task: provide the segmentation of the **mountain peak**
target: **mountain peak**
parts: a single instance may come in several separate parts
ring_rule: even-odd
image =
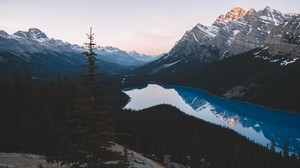
[[[233,21],[239,21],[246,15],[246,11],[242,8],[237,6],[238,7],[236,7],[230,11],[228,12],[224,15],[220,15],[213,24],[219,26],[226,25],[228,22]]]
[[[34,39],[47,39],[48,38],[45,33],[44,33],[40,30],[36,28],[30,28],[28,31],[29,36]]]
[[[234,7],[233,11],[240,11],[245,10],[239,6],[235,6],[237,7]]]
[[[279,11],[272,9],[268,6],[263,9],[264,10],[258,11],[258,13],[259,17],[265,21],[266,22],[268,22],[274,24],[276,26],[282,23],[286,16]]]
[[[48,38],[45,33],[44,33],[40,30],[36,28],[30,28],[27,32],[23,31],[18,31],[15,33],[13,34],[19,37],[30,39],[33,39],[31,40],[42,42],[48,40]]]
[[[247,14],[252,14],[256,13],[256,10],[254,8],[250,8],[247,12]]]
[[[28,31],[28,33],[35,33],[39,34],[40,33],[44,33],[42,31],[37,28],[30,28]]]
[[[133,50],[134,51],[129,51],[128,54],[133,55],[139,55],[139,53],[137,51]]]
[[[267,6],[262,10],[267,11],[271,11],[271,7],[269,6]]]
[[[243,8],[239,7],[235,7],[235,8],[226,14],[225,16],[230,19],[233,20],[239,21],[240,20],[245,16],[246,12]]]
[[[0,30],[0,36],[5,37],[9,36],[9,34],[2,30]]]

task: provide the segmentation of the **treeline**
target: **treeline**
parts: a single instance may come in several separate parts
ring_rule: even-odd
[[[74,84],[66,78],[60,78],[59,76],[55,82],[38,82],[29,74],[22,76],[15,72],[11,79],[0,78],[0,148],[0,152],[28,152],[40,154],[54,154],[59,147],[59,140],[55,130],[60,130],[64,125],[66,114],[72,112],[74,108],[76,97],[74,90]]]
[[[126,158],[114,152],[107,150],[111,144],[106,142],[113,141],[116,134],[113,126],[114,110],[111,108],[108,93],[104,98],[104,90],[95,89],[95,91],[90,93],[88,89],[85,89],[88,85],[80,80],[57,77],[56,81],[40,81],[32,77],[30,74],[22,75],[15,73],[10,79],[0,77],[0,152],[32,153],[45,155],[48,157],[48,161],[53,162],[61,161],[66,164],[73,163],[73,167],[79,166],[85,163],[92,166],[87,167],[108,167],[121,168],[126,165]],[[101,165],[108,160],[119,160],[118,164],[108,165],[109,164]],[[101,88],[98,85],[91,87]],[[107,92],[112,89],[105,88]],[[101,158],[100,163],[97,163],[99,158]]]
[[[285,157],[266,148],[253,143],[241,136],[231,130],[214,125],[184,114],[174,107],[166,105],[161,105],[136,112],[128,110],[123,111],[118,114],[118,118],[115,126],[118,132],[123,132],[125,136],[120,137],[118,142],[125,145],[126,143],[131,148],[139,152],[146,154],[150,157],[154,154],[156,159],[162,163],[165,155],[171,155],[171,160],[175,162],[197,168],[204,167],[209,163],[208,167],[221,168],[264,168],[268,167],[277,168],[300,167],[300,160],[294,155],[291,157]]]
[[[35,78],[28,74],[20,76],[17,72],[9,79],[0,78],[0,121],[1,125],[0,134],[0,151],[9,152],[26,152],[38,154],[45,154],[48,156],[47,161],[54,162],[59,162],[63,165],[70,165],[75,168],[81,167],[102,168],[110,167],[117,168],[125,167],[127,164],[127,159],[117,152],[111,150],[115,137],[116,133],[113,127],[113,122],[114,114],[108,99],[109,92],[101,83],[100,74],[96,72],[97,67],[96,62],[96,54],[93,50],[96,45],[94,42],[94,34],[91,27],[90,32],[87,36],[88,42],[84,44],[87,48],[87,51],[83,53],[88,61],[82,66],[86,72],[78,73],[73,85],[66,77],[62,80],[59,76],[56,81],[35,81]],[[119,161],[115,163],[111,163],[111,161]]]

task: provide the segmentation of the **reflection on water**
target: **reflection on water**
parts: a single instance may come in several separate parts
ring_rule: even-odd
[[[137,89],[124,90],[123,92],[129,96],[131,100],[124,108],[126,109],[139,110],[161,104],[168,104],[176,107],[185,113],[218,125],[227,127],[256,142],[264,146],[266,146],[272,139],[275,143],[277,152],[278,151],[283,149],[283,145],[287,140],[289,144],[291,152],[300,150],[300,115],[289,113],[265,109],[257,106],[232,101],[215,97],[210,95],[205,92],[198,89],[175,86],[162,86],[155,84],[150,84],[146,87]]]

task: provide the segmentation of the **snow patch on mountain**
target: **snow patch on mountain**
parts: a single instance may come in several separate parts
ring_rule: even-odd
[[[109,53],[114,53],[122,51],[121,50],[115,47],[109,46],[104,47],[100,46],[99,45],[96,49],[96,50],[101,51],[103,51]]]
[[[194,36],[195,41],[199,43],[199,41],[195,35],[194,31],[193,33],[192,31],[193,38]]]
[[[171,63],[165,64],[161,66],[154,69],[150,74],[152,73],[156,73],[164,69],[175,65],[182,60],[178,60],[178,61]]]
[[[152,69],[147,73],[151,73],[160,71],[164,68],[171,68],[176,69],[176,64],[169,66],[167,66],[179,60],[184,60],[184,62],[194,64],[195,62],[204,63],[208,63],[216,61],[238,54],[250,51],[267,43],[267,39],[271,36],[278,39],[284,39],[276,42],[272,48],[279,48],[277,54],[282,50],[287,54],[290,53],[293,55],[300,55],[298,43],[300,43],[300,34],[297,34],[299,29],[300,25],[299,21],[296,20],[291,23],[291,17],[299,17],[299,15],[294,16],[285,14],[283,14],[279,11],[266,7],[264,9],[256,11],[256,10],[252,8],[247,11],[239,7],[236,7],[223,15],[221,15],[215,20],[211,26],[206,26],[200,23],[190,30],[188,30],[169,52],[152,64]],[[279,30],[286,33],[277,32],[274,36],[274,31],[277,27],[281,27],[284,26],[286,30]],[[273,62],[280,62],[276,59],[269,60]],[[291,49],[291,43],[296,44]],[[281,43],[285,45],[285,47],[280,47]],[[295,50],[296,51],[288,52],[291,50]],[[294,27],[292,28],[286,28],[288,27]],[[272,39],[270,40],[274,41],[276,40]],[[262,55],[261,58],[265,58]]]
[[[140,61],[146,62],[150,62],[155,60],[159,58],[161,56],[153,55],[148,55],[140,53],[139,53],[136,51],[131,51],[127,52],[129,55]]]
[[[48,38],[47,35],[40,30],[36,28],[31,28],[27,31],[18,31],[11,35],[2,30],[0,32],[0,49],[11,51],[13,51],[15,55],[20,55],[21,59],[27,62],[33,57],[27,55],[33,55],[39,53],[44,54],[42,55],[54,54],[54,52],[61,54],[65,56],[58,58],[68,64],[72,65],[74,64],[73,59],[70,55],[82,55],[82,60],[84,60],[84,56],[82,53],[86,51],[86,47],[68,43],[58,39]],[[130,54],[116,47],[108,46],[103,47],[98,45],[94,50],[97,55],[97,59],[102,60],[109,63],[117,64],[124,67],[135,67],[139,66],[156,59],[156,57],[151,57],[143,54],[135,53]],[[54,60],[50,58],[41,57],[41,63],[48,62],[44,59],[48,59]]]
[[[217,35],[219,28],[215,26],[205,26],[199,23],[196,27],[205,35],[211,38],[215,37]],[[199,42],[198,39],[197,41]],[[195,37],[195,34],[194,35]]]
[[[281,66],[285,66],[289,64],[295,63],[299,58],[291,58],[293,59],[288,59],[283,61],[283,62],[280,63]]]
[[[281,65],[282,66],[286,66],[290,64],[295,63],[298,59],[299,61],[299,57],[297,58],[290,58],[282,56],[280,57],[272,57],[271,55],[271,57],[268,55],[264,55],[254,54],[255,56],[255,58],[259,58],[270,62],[271,63],[277,63]]]

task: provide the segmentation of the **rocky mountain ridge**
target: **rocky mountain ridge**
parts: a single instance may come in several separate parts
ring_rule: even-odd
[[[59,40],[51,38],[46,37],[48,36],[40,30],[36,28],[31,28],[27,31],[18,31],[11,35],[2,30],[1,29],[0,36],[0,40],[1,48],[9,50],[20,53],[32,53],[39,52],[43,50],[53,50],[63,52],[72,52],[77,53],[75,52],[82,53],[85,49],[84,47]],[[147,62],[147,59],[139,60],[136,58],[136,54],[130,54],[130,52],[126,52],[115,47],[109,46],[104,47],[100,46],[96,46],[95,51],[99,55],[99,59],[112,63],[116,63],[122,66],[138,66]],[[146,57],[148,55],[143,55]],[[153,58],[152,56],[148,58]]]
[[[31,28],[27,31],[18,31],[11,35],[2,30],[0,32],[0,62],[2,74],[6,76],[16,71],[25,72],[30,72],[37,76],[41,77],[42,76],[62,74],[73,74],[77,73],[82,69],[81,67],[85,62],[85,56],[81,53],[87,50],[82,46],[47,37],[48,36],[37,28]],[[132,55],[122,50],[111,46],[103,47],[97,46],[95,49],[96,54],[101,66],[102,71],[111,72],[115,72],[124,69],[126,69],[142,65],[150,61],[146,59],[141,59],[136,58],[136,55]]]
[[[252,8],[247,11],[239,7],[236,7],[224,15],[220,15],[211,26],[206,26],[199,23],[195,27],[188,31],[183,36],[169,52],[159,59],[139,69],[147,73],[155,73],[159,71],[164,71],[173,72],[184,67],[189,67],[192,65],[199,66],[199,64],[205,64],[216,61],[238,54],[242,53],[261,47],[262,49],[268,46],[272,49],[271,53],[276,54],[283,53],[281,54],[298,53],[299,51],[299,44],[283,43],[283,37],[289,38],[291,40],[297,41],[299,28],[297,28],[299,21],[299,15],[283,14],[279,11],[267,7],[262,10],[257,11]],[[276,32],[281,34],[286,33],[291,33],[287,36],[282,35],[279,39],[275,37]],[[275,42],[275,40],[280,41],[281,48],[278,49],[279,42]],[[283,52],[278,50],[287,50]]]

